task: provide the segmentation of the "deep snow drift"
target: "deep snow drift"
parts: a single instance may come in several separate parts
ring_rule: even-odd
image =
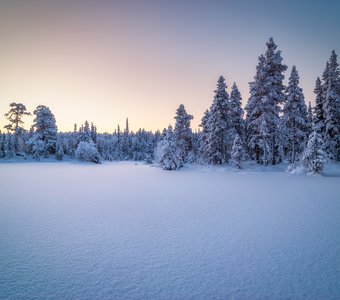
[[[325,176],[294,175],[273,169],[261,173],[260,168],[242,171],[226,168],[189,167],[171,172],[148,166],[129,163],[106,163],[99,165],[75,163],[29,162],[0,164],[0,298],[27,299],[31,298],[124,299],[217,299],[221,298],[244,299],[300,299],[340,299],[340,169],[337,165],[326,168]]]

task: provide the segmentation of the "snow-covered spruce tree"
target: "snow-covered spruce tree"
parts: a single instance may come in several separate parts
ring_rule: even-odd
[[[28,153],[32,155],[35,160],[40,161],[41,157],[47,156],[46,155],[46,146],[44,142],[40,139],[39,140],[38,136],[33,134],[31,138],[27,141],[29,149]]]
[[[310,135],[309,137],[307,146],[302,156],[302,161],[305,167],[307,167],[311,172],[316,173],[320,173],[323,169],[324,165],[326,161],[326,154],[324,151],[324,142],[322,136],[315,129]]]
[[[314,92],[316,96],[313,121],[314,127],[317,132],[323,136],[324,136],[325,130],[325,119],[324,106],[323,101],[324,103],[323,94],[323,89],[321,81],[319,77],[318,77],[315,85]]]
[[[340,161],[340,74],[339,65],[337,61],[337,56],[334,50],[333,50],[330,58],[325,70],[323,77],[324,81],[323,88],[323,96],[324,102],[323,104],[325,116],[325,134],[324,138],[325,142],[326,150],[329,154],[331,159],[338,161]]]
[[[97,129],[95,125],[91,122],[91,127],[90,131],[91,137],[94,143],[96,144],[97,142]]]
[[[91,135],[90,126],[89,127],[89,122],[86,120],[83,126],[80,127],[79,132],[79,143],[80,141],[85,142],[93,142]]]
[[[5,156],[5,136],[6,138],[5,134],[0,133],[0,158],[4,158]]]
[[[15,136],[12,134],[6,134],[5,138],[4,151],[5,156],[3,156],[7,159],[11,159],[15,157]]]
[[[234,139],[233,145],[231,153],[231,161],[233,165],[239,169],[243,168],[242,167],[242,162],[244,154],[244,150],[242,141],[239,135],[237,133]]]
[[[55,158],[58,160],[63,160],[64,156],[64,152],[62,144],[60,138],[57,139],[56,148],[56,154]]]
[[[270,120],[271,115],[267,112],[271,112],[270,107],[268,109],[268,99],[265,94],[266,91],[265,86],[265,74],[264,70],[265,58],[262,54],[259,58],[259,63],[257,67],[257,71],[253,82],[250,82],[250,97],[246,106],[245,109],[247,113],[246,118],[246,129],[247,146],[250,158],[255,159],[257,163],[264,164],[268,164],[269,140],[269,130],[267,127],[267,119]]]
[[[183,104],[180,104],[176,112],[176,116],[174,118],[176,121],[174,131],[174,136],[176,145],[180,158],[183,163],[187,162],[189,152],[192,150],[192,131],[190,127],[190,123],[194,116],[188,114]]]
[[[54,154],[56,152],[57,128],[55,118],[49,108],[43,105],[39,105],[34,111],[35,118],[32,127],[34,131],[33,135],[29,141],[29,143],[33,150],[34,156],[37,160],[41,156],[47,157],[51,154]]]
[[[75,156],[78,160],[83,161],[89,162],[100,163],[100,156],[96,145],[93,141],[91,136],[91,132],[89,124],[90,123],[86,120],[84,124],[79,130],[79,142],[77,146],[77,148],[75,152]]]
[[[231,138],[235,138],[236,134],[238,134],[242,141],[244,137],[244,126],[245,126],[243,117],[244,113],[244,112],[241,105],[242,103],[242,98],[237,86],[235,82],[234,81],[230,95],[229,102],[229,110],[228,108],[229,114],[229,120],[230,124],[229,125],[232,132],[232,134]]]
[[[122,136],[121,137],[121,159],[123,160],[127,160],[132,159],[131,147],[132,145],[131,143],[129,125],[128,118],[126,118],[126,124],[125,129]]]
[[[307,137],[308,136],[312,133],[314,124],[314,115],[313,108],[310,101],[309,102],[307,112],[308,127],[308,133]]]
[[[217,84],[217,88],[214,92],[215,94],[213,102],[208,113],[206,122],[205,126],[206,130],[205,143],[203,151],[208,163],[213,164],[223,164],[224,162],[228,162],[229,155],[228,150],[228,146],[232,144],[233,141],[230,136],[230,129],[228,121],[228,106],[229,96],[226,90],[226,86],[224,77],[220,76]],[[231,151],[231,145],[230,148]]]
[[[265,56],[260,55],[254,82],[250,82],[250,97],[246,107],[247,115],[246,119],[247,133],[247,143],[250,157],[254,158],[259,163],[265,163],[263,157],[266,150],[266,157],[270,157],[270,163],[275,164],[281,161],[280,151],[282,138],[280,130],[281,126],[281,121],[279,115],[281,111],[280,105],[284,102],[285,97],[283,92],[285,88],[283,84],[284,77],[283,73],[288,67],[282,64],[281,52],[276,50],[277,47],[271,37],[267,45],[267,49]],[[261,137],[261,131],[265,132],[266,138]],[[265,130],[260,130],[261,126],[265,126]],[[266,143],[262,142],[266,139]],[[269,154],[267,152],[269,146]]]
[[[192,135],[192,148],[188,155],[188,159],[186,160],[190,163],[193,163],[200,162],[199,157],[200,159],[200,149],[199,151],[200,145],[200,139],[199,141],[200,136],[199,132],[195,131]]]
[[[206,157],[205,148],[207,144],[208,132],[207,123],[209,115],[209,110],[206,110],[201,120],[201,124],[198,126],[202,127],[202,129],[198,134],[198,156],[196,160],[201,163],[203,163],[208,162],[208,158]]]
[[[283,110],[283,120],[285,125],[287,137],[286,152],[290,163],[294,163],[298,161],[303,151],[307,141],[308,135],[309,125],[307,113],[307,108],[305,104],[304,94],[302,90],[299,86],[299,76],[295,66],[292,67],[292,68],[288,86],[286,90],[286,94],[287,96]]]
[[[100,157],[97,149],[95,145],[92,141],[88,142],[80,141],[78,145],[77,149],[75,153],[77,159],[81,161],[89,162],[100,163]]]
[[[176,144],[173,132],[172,127],[170,124],[169,126],[164,137],[162,141],[161,141],[157,144],[156,155],[158,163],[161,165],[162,169],[167,170],[174,170],[178,169],[183,166],[182,165],[181,159],[177,150],[176,145]]]
[[[4,126],[5,129],[14,134],[14,143],[15,153],[19,153],[23,152],[24,148],[24,135],[26,131],[23,127],[24,121],[23,123],[22,119],[24,116],[28,116],[32,115],[30,113],[26,111],[26,106],[21,103],[16,103],[14,102],[10,104],[10,108],[9,112],[6,113],[5,116],[10,123]]]

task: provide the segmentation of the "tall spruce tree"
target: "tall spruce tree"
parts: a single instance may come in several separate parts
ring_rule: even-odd
[[[43,105],[39,105],[34,111],[34,114],[36,117],[32,126],[34,130],[33,136],[30,140],[30,143],[35,150],[33,150],[35,154],[34,155],[37,160],[43,154],[45,158],[49,156],[49,154],[53,154],[56,152],[57,128],[55,118],[49,108]]]
[[[26,111],[26,106],[21,103],[16,103],[14,102],[10,104],[11,109],[5,115],[5,117],[9,120],[7,121],[11,122],[3,127],[12,133],[17,133],[20,131],[25,131],[23,127],[24,121],[23,123],[22,119],[26,114],[26,116],[30,116],[31,114],[30,113]]]
[[[183,104],[182,105],[181,103],[176,112],[176,116],[173,118],[176,120],[174,132],[174,136],[176,144],[176,146],[178,149],[180,157],[183,163],[187,162],[189,151],[193,150],[192,149],[192,131],[190,127],[190,123],[193,118],[193,116],[188,114]]]
[[[262,100],[265,91],[264,86],[264,74],[263,70],[265,62],[265,58],[262,54],[258,59],[259,60],[258,64],[256,68],[256,74],[254,77],[254,81],[249,83],[250,89],[250,96],[247,104],[245,108],[246,112],[246,138],[248,154],[251,159],[255,159],[258,163],[262,163],[262,158],[263,150],[261,147],[260,125],[261,123],[259,118],[262,116]]]
[[[207,123],[209,115],[209,110],[206,110],[202,116],[200,125],[199,125],[202,129],[198,134],[198,156],[199,156],[197,160],[198,161],[201,163],[205,163],[208,162],[208,158],[206,156],[205,149],[207,144],[208,132]]]
[[[235,82],[234,81],[230,95],[229,102],[229,122],[230,130],[232,130],[232,135],[233,141],[237,133],[241,139],[241,141],[244,137],[244,120],[243,118],[244,112],[241,105],[242,103],[242,98],[237,86]]]
[[[228,161],[228,156],[227,149],[229,144],[233,142],[228,135],[229,126],[228,121],[228,106],[229,96],[226,90],[226,85],[224,77],[220,76],[217,83],[217,88],[214,92],[215,94],[214,99],[209,111],[205,125],[206,129],[206,139],[204,147],[204,155],[207,159],[207,162],[213,164],[221,164]]]
[[[266,163],[266,161],[276,165],[281,159],[280,150],[282,138],[280,130],[281,126],[281,122],[280,118],[281,106],[284,101],[285,97],[283,92],[285,88],[283,84],[284,77],[283,73],[288,67],[282,64],[281,52],[276,50],[277,47],[272,38],[270,38],[267,44],[267,50],[264,56],[260,55],[254,82],[250,82],[250,97],[246,109],[247,113],[248,147],[250,151],[250,156],[256,159],[258,163]]]
[[[331,158],[340,161],[340,74],[339,65],[337,61],[337,55],[333,49],[329,62],[327,62],[325,70],[323,76],[324,81],[323,88],[323,98],[324,100],[323,105],[325,117],[325,142],[326,150],[329,154]]]
[[[313,129],[314,123],[314,113],[313,108],[310,101],[309,102],[307,112],[307,117],[309,126],[308,129],[308,136],[310,135]]]
[[[16,103],[14,102],[10,104],[10,108],[9,112],[6,113],[5,116],[10,123],[4,126],[5,129],[14,134],[14,151],[15,153],[19,153],[23,152],[24,148],[24,135],[26,131],[23,126],[24,122],[23,123],[22,118],[25,116],[30,116],[31,114],[29,111],[28,113],[24,104],[20,103]]]
[[[283,120],[285,125],[287,136],[286,153],[290,162],[294,163],[299,160],[299,158],[303,151],[308,137],[309,124],[303,91],[299,86],[299,76],[295,66],[293,66],[291,72],[288,86],[286,90],[287,98],[283,110]]]
[[[314,111],[314,115],[313,119],[314,127],[317,132],[323,136],[324,136],[325,130],[325,117],[324,108],[323,89],[322,84],[320,78],[318,77],[315,85],[314,92],[316,96]]]

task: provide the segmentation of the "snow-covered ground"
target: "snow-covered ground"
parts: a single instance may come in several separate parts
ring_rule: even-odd
[[[208,168],[191,166],[172,172],[141,164],[125,163],[84,164],[76,162],[0,163],[0,299],[58,298],[62,299],[340,299],[340,165],[328,165],[323,176],[310,176],[286,173],[283,166],[262,172],[262,168],[249,166],[247,170],[237,171],[229,167]]]

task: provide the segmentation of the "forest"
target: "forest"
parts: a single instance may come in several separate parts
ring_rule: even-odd
[[[95,125],[86,121],[80,127],[75,124],[73,132],[58,132],[56,120],[50,108],[40,104],[33,112],[33,124],[29,130],[24,128],[23,116],[32,116],[23,103],[12,102],[5,116],[8,122],[0,136],[0,159],[9,160],[19,157],[24,159],[31,158],[38,160],[51,157],[60,160],[71,158],[89,162],[132,160],[159,164],[164,170],[177,170],[187,163],[193,163],[213,165],[230,164],[241,169],[244,161],[252,161],[262,165],[272,165],[287,162],[293,167],[302,164],[312,172],[317,173],[321,172],[326,160],[340,162],[340,73],[336,52],[332,51],[322,75],[315,80],[315,105],[306,105],[303,91],[299,84],[299,75],[296,67],[292,66],[287,86],[284,85],[284,73],[288,67],[282,63],[281,53],[271,37],[266,45],[266,52],[259,56],[253,81],[249,83],[250,95],[246,105],[242,109],[242,97],[235,82],[229,91],[224,76],[219,77],[210,108],[204,112],[198,132],[193,132],[190,126],[193,116],[188,113],[183,104],[178,107],[174,115],[175,125],[153,132],[140,129],[135,132],[130,131],[127,118],[124,130],[118,126],[112,133],[98,133]]]

